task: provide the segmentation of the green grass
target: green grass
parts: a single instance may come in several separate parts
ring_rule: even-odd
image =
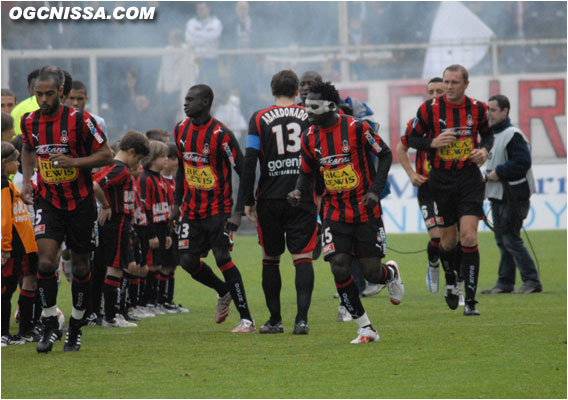
[[[528,295],[478,295],[480,317],[463,317],[461,308],[453,312],[446,306],[442,293],[430,294],[425,286],[426,254],[401,255],[389,250],[389,257],[398,260],[406,289],[405,301],[398,307],[391,306],[386,293],[363,300],[368,314],[381,335],[380,343],[354,346],[348,342],[356,336],[357,326],[353,323],[335,322],[338,300],[331,298],[335,290],[328,264],[319,259],[315,264],[316,282],[310,313],[310,334],[306,336],[291,335],[295,310],[295,294],[292,264],[288,255],[284,255],[281,267],[283,278],[282,304],[285,333],[278,335],[233,335],[229,333],[239,320],[234,308],[225,324],[217,325],[213,319],[216,301],[215,293],[195,282],[180,268],[176,275],[176,300],[190,309],[190,313],[160,316],[141,321],[138,328],[110,329],[99,327],[84,327],[83,346],[78,353],[63,353],[60,341],[50,355],[38,355],[33,344],[2,348],[2,398],[566,398],[566,265],[566,231],[529,232],[539,260],[544,293]],[[261,286],[260,250],[255,237],[237,236],[233,257],[243,276],[251,309],[259,327],[268,317]],[[495,284],[499,256],[492,234],[483,232],[480,236],[481,264],[479,291]],[[427,234],[389,235],[389,247],[409,252],[426,246]],[[70,312],[70,291],[67,283],[62,283],[59,304],[67,316]]]

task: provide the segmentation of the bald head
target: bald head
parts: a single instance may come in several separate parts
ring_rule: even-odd
[[[323,82],[322,76],[318,72],[314,71],[307,71],[303,73],[303,74],[300,80],[300,97],[303,105],[304,104],[309,92],[310,87],[316,82]]]

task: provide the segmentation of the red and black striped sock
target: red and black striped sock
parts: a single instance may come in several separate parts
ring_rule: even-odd
[[[231,259],[229,259],[219,263],[219,268],[223,274],[227,287],[229,290],[239,313],[241,319],[247,319],[252,321],[252,319],[248,305],[244,286],[240,272]]]
[[[364,308],[359,297],[359,293],[355,283],[351,275],[348,280],[344,282],[339,282],[335,281],[335,284],[340,297],[342,303],[353,317],[354,320],[362,316],[365,312]]]
[[[35,299],[35,291],[20,289],[20,294],[18,303],[20,312],[19,321],[19,334],[23,335],[30,331],[34,324],[33,320],[33,316]]]
[[[464,275],[465,287],[465,301],[469,304],[475,304],[475,298],[477,287],[479,271],[480,259],[478,245],[470,247],[464,246],[462,244],[461,249],[462,249],[461,266]]]
[[[110,322],[114,319],[119,308],[119,294],[121,283],[121,278],[113,276],[107,275],[104,282],[103,292],[104,300],[104,307],[105,319]]]
[[[312,261],[310,258],[301,258],[294,261],[296,271],[295,278],[295,283],[297,295],[297,313],[295,323],[302,321],[308,322],[308,311],[311,303],[311,299],[314,286],[314,273]]]
[[[282,285],[279,267],[279,260],[263,259],[262,262],[262,286],[267,307],[270,313],[270,322],[273,326],[282,320],[281,313],[280,293]]]

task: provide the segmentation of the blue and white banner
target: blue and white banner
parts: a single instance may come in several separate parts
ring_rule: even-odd
[[[528,230],[566,229],[567,223],[566,207],[567,203],[566,180],[566,164],[542,164],[533,166],[533,171],[536,183],[536,192],[531,198],[531,208],[528,216],[525,220],[524,227]],[[387,233],[409,233],[426,232],[426,230],[416,197],[417,188],[413,186],[405,172],[399,164],[393,164],[389,176],[391,187],[391,194],[386,198],[382,200],[383,212],[383,220]],[[479,226],[479,231],[488,231],[487,225],[481,222]],[[487,200],[484,206],[487,213],[490,208]]]

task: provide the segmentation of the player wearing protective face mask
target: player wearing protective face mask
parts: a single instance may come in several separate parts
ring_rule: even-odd
[[[392,160],[390,149],[366,122],[336,112],[339,101],[338,93],[333,84],[316,82],[311,88],[305,103],[312,126],[302,138],[302,164],[295,190],[287,195],[291,204],[297,204],[303,194],[313,190],[313,171],[320,171],[325,187],[322,200],[324,237],[323,252],[325,260],[330,262],[337,290],[347,309],[359,327],[358,336],[351,344],[379,341],[379,335],[372,325],[359,298],[359,294],[351,273],[352,258],[357,257],[360,261],[363,274],[368,281],[387,285],[391,302],[396,306],[403,300],[404,288],[398,268],[394,260],[382,265],[381,260],[385,253],[384,234],[379,197],[385,185]],[[378,169],[372,163],[371,152],[379,158]]]

